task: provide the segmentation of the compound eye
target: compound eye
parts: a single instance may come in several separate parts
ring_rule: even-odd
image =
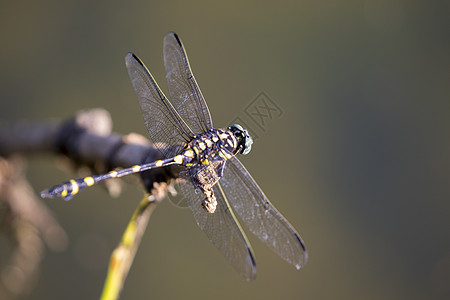
[[[242,153],[244,155],[248,154],[251,150],[252,144],[253,144],[253,140],[251,136],[250,136],[246,130],[244,130],[243,133],[243,137],[241,141],[243,146]]]

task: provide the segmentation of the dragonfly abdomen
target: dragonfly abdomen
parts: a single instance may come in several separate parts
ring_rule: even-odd
[[[52,198],[58,196],[62,197],[63,199],[67,201],[71,199],[82,190],[104,180],[109,179],[117,178],[136,173],[141,172],[160,167],[176,164],[183,164],[185,160],[181,154],[174,157],[162,160],[158,160],[154,162],[146,164],[133,166],[129,168],[111,171],[105,174],[89,176],[82,178],[72,179],[59,185],[54,186],[41,192],[41,197],[48,198]]]

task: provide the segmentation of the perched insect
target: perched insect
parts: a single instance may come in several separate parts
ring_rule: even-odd
[[[299,269],[307,262],[307,254],[305,246],[298,233],[269,201],[252,177],[236,157],[236,155],[249,153],[252,145],[252,140],[247,131],[239,125],[233,125],[223,129],[214,129],[207,105],[192,73],[185,50],[178,36],[174,33],[168,33],[164,39],[164,60],[168,87],[172,103],[163,93],[142,61],[131,52],[126,55],[126,64],[131,81],[138,98],[147,129],[152,140],[158,145],[165,158],[148,164],[138,165],[100,175],[71,180],[41,192],[42,197],[61,196],[68,201],[82,189],[107,179],[120,177],[130,174],[170,165],[180,165],[180,185],[182,193],[198,225],[238,272],[249,281],[256,277],[256,267],[252,249],[247,238],[234,214],[234,210],[252,232],[282,258]]]

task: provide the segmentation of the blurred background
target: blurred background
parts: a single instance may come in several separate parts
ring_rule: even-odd
[[[250,234],[258,265],[258,276],[255,282],[247,283],[231,267],[197,227],[189,211],[176,208],[164,200],[153,214],[122,293],[123,299],[450,299],[450,170],[449,5],[448,1],[352,0],[334,1],[167,1],[3,1],[0,13],[0,94],[2,122],[63,120],[81,109],[103,107],[112,114],[115,132],[147,134],[124,64],[124,55],[131,50],[145,62],[162,88],[166,90],[161,41],[168,30],[177,32],[186,46],[194,73],[209,106],[216,127],[224,127],[237,118],[243,119],[258,137],[251,154],[241,159],[273,203],[297,229],[308,247],[309,261],[305,268],[298,271],[280,259]],[[111,198],[100,188],[89,189],[71,201],[44,200],[66,231],[69,239],[67,250],[61,253],[46,251],[35,286],[27,299],[97,299],[101,292],[109,258],[143,192],[135,186],[128,186],[120,198]],[[27,175],[36,192],[74,176],[59,169],[54,157],[36,157],[29,161]],[[245,113],[262,95],[278,108],[261,128]],[[11,246],[4,236],[0,240],[0,267],[6,263]]]

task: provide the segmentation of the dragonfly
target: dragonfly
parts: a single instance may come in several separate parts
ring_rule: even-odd
[[[138,99],[149,136],[161,152],[164,158],[160,160],[102,174],[71,180],[42,191],[41,196],[48,198],[59,196],[68,200],[84,189],[104,180],[172,165],[179,165],[179,188],[198,225],[208,238],[236,270],[249,282],[256,278],[256,263],[251,245],[238,220],[237,216],[245,223],[249,230],[284,260],[299,269],[307,263],[307,251],[304,243],[295,229],[271,203],[258,185],[236,156],[250,153],[253,141],[247,130],[237,124],[222,129],[214,128],[208,107],[192,72],[184,46],[177,34],[170,32],[164,37],[164,61],[167,84],[171,101],[164,94],[143,62],[134,53],[128,53],[125,58],[127,70]]]

